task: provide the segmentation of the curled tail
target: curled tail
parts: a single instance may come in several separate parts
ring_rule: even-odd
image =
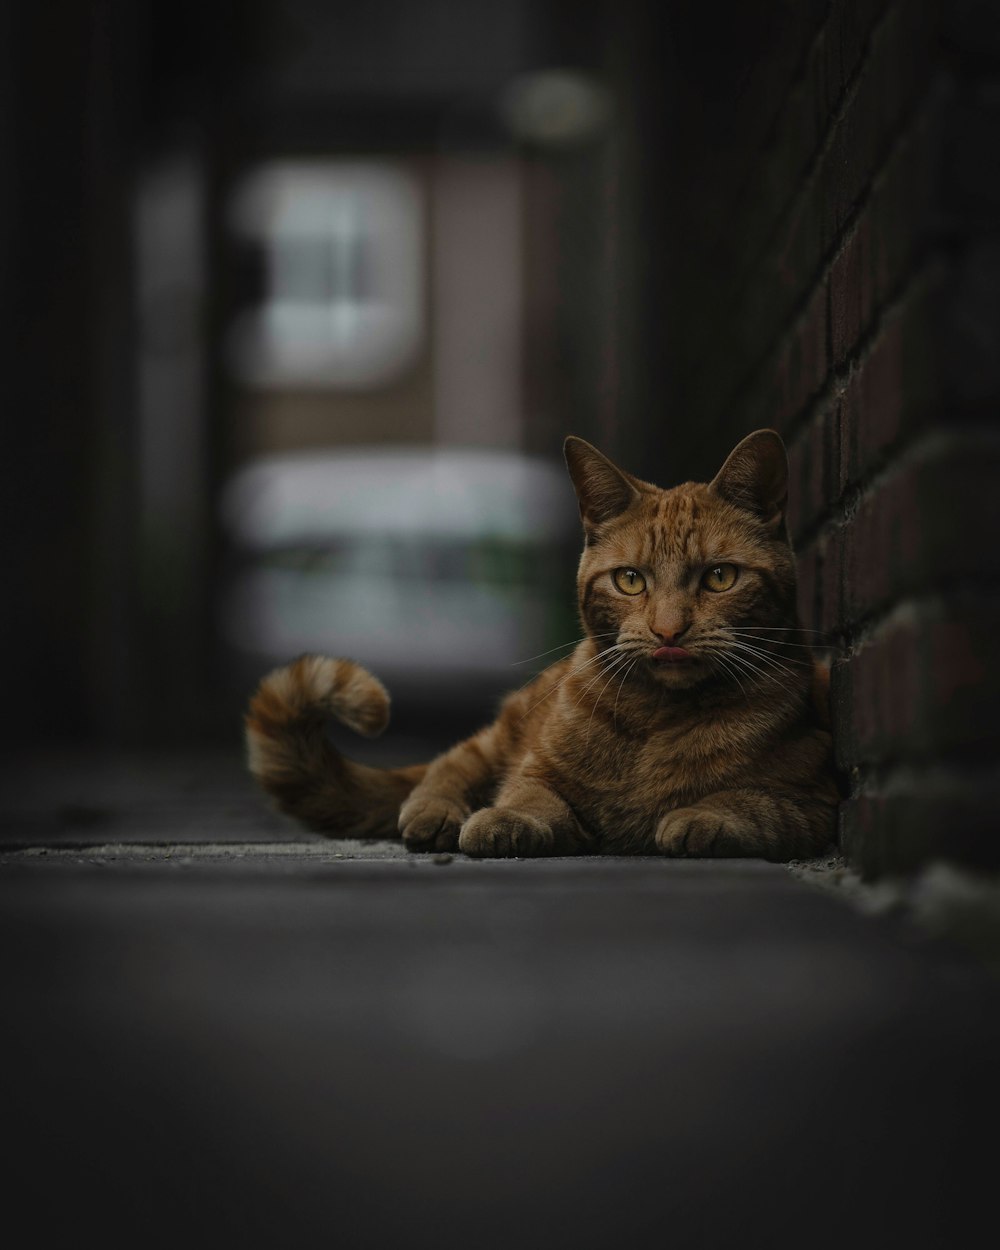
[[[344,837],[396,837],[399,807],[425,772],[425,765],[396,769],[378,769],[354,762],[340,755],[326,737],[326,723],[332,716],[368,738],[382,733],[389,719],[389,696],[381,682],[356,663],[309,654],[265,676],[250,702],[245,719],[249,769],[263,789],[275,799],[279,808],[314,830]]]

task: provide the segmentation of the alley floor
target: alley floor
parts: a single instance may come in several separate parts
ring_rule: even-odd
[[[1000,979],[979,951],[928,936],[903,910],[870,915],[849,891],[815,888],[833,869],[754,862],[597,859],[477,862],[458,856],[410,856],[396,843],[332,842],[305,834],[266,809],[233,757],[54,756],[8,761],[3,781],[0,879],[3,985],[5,1224],[26,1229],[18,1246],[74,1245],[84,1238],[115,1246],[557,1247],[971,1246],[995,1195]]]

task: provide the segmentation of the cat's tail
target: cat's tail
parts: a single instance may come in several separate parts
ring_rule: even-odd
[[[348,660],[306,655],[264,677],[250,701],[245,720],[249,769],[263,789],[276,800],[277,807],[314,830],[339,837],[398,837],[397,822],[400,805],[426,771],[426,765],[395,769],[379,769],[357,763],[342,756],[327,739],[326,722],[332,717],[368,738],[381,734],[389,720],[389,696],[382,683],[360,666]]]

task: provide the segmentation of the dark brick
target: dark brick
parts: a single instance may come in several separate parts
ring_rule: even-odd
[[[910,0],[905,4],[893,6],[876,32],[854,95],[832,139],[815,189],[822,214],[822,249],[828,249],[836,242],[866,186],[871,182],[903,122],[922,92],[926,91],[934,70],[933,54],[935,47],[933,5]]]
[[[995,404],[1000,392],[1000,238],[974,239],[962,250],[941,311],[940,328],[946,394],[956,404],[972,407]]]
[[[817,289],[800,319],[792,329],[780,354],[771,381],[771,415],[767,423],[783,430],[794,425],[815,395],[822,389],[826,380],[828,367],[827,348],[827,324],[828,304],[825,289]]]
[[[886,137],[878,156],[886,162],[879,168],[875,156],[853,151],[850,135],[857,126],[871,139],[860,87],[841,124],[840,156],[828,152],[794,208],[776,253],[764,256],[754,272],[741,315],[733,319],[740,340],[731,344],[729,371],[705,368],[703,399],[707,405],[721,404],[739,369],[761,361],[758,369],[749,368],[746,407],[757,415],[764,405],[760,398],[774,387],[776,395],[768,401],[782,426],[794,421],[802,403],[794,361],[802,347],[796,342],[804,316],[768,354],[767,349],[799,303],[810,309],[818,302],[823,260],[840,243],[829,272],[829,316],[832,362],[823,351],[823,367],[840,367],[857,352],[886,302],[900,286],[941,221],[936,205],[945,100],[932,92],[924,109],[913,116],[907,129]],[[892,111],[893,125],[900,126],[914,106],[910,96],[904,105]],[[906,89],[916,93],[919,81],[909,74]],[[846,239],[841,233],[853,214],[857,216]],[[865,67],[864,76],[874,75],[881,60]],[[916,58],[926,68],[926,51]],[[839,198],[845,202],[841,208],[830,207]]]
[[[866,322],[863,307],[865,301],[863,291],[866,281],[867,248],[870,248],[871,221],[870,214],[865,213],[833,263],[830,274],[831,333],[833,359],[839,365],[857,349]]]
[[[870,473],[884,458],[887,452],[901,437],[905,387],[903,368],[904,326],[899,318],[894,318],[885,328],[870,356],[849,378],[841,403],[841,432],[838,477],[841,491]]]
[[[748,186],[753,194],[749,202],[737,204],[746,231],[745,256],[756,261],[799,190],[812,162],[816,159],[837,107],[842,103],[847,86],[859,66],[872,29],[887,7],[887,0],[871,0],[867,3],[850,3],[831,6],[826,23],[810,49],[803,71],[788,93],[775,124],[772,141],[760,155],[756,175]]]
[[[961,607],[955,602],[909,606],[848,658],[837,661],[833,669],[832,704],[838,765],[844,770],[909,760],[940,765],[948,759],[964,762],[990,758],[1000,746],[1000,724],[994,714],[1000,683],[1000,671],[992,661],[1000,618],[1000,599],[971,599]]]
[[[840,844],[849,862],[868,878],[914,872],[932,859],[949,859],[993,871],[1000,869],[1000,839],[997,835],[996,811],[1000,808],[1000,789],[995,778],[967,779],[957,773],[952,786],[935,788],[918,783],[910,775],[895,784],[906,787],[910,792],[888,794],[868,793],[842,803],[840,813]]]
[[[934,202],[940,171],[944,101],[935,95],[896,145],[891,157],[880,171],[869,198],[830,268],[832,353],[834,366],[840,366],[855,352],[860,342],[870,334],[873,322],[909,274],[933,231],[941,226]]]
[[[851,371],[842,395],[839,482],[840,491],[866,478],[886,462],[899,442],[920,432],[942,408],[937,398],[940,390],[935,349],[937,319],[945,280],[940,266],[928,272],[886,320],[868,355]]]
[[[819,629],[818,616],[818,584],[819,564],[815,541],[797,549],[796,556],[799,612],[803,625],[810,629]]]
[[[872,303],[881,306],[898,286],[931,235],[940,235],[945,227],[939,209],[942,181],[942,165],[946,144],[945,126],[950,107],[947,91],[939,82],[932,87],[906,132],[899,137],[891,157],[876,179],[868,209],[871,226],[871,246],[868,277],[872,287]]]
[[[843,618],[842,608],[843,526],[838,524],[827,528],[821,536],[818,547],[820,565],[819,626],[826,634],[833,635],[840,630]]]
[[[817,412],[807,426],[800,430],[789,449],[789,517],[791,533],[796,540],[815,525],[817,521],[835,505],[838,495],[839,435],[838,405],[832,401]]]
[[[909,458],[864,497],[856,513],[844,527],[843,614],[846,623],[856,623],[907,595],[923,594],[963,579],[1000,578],[1000,545],[985,536],[995,534],[997,513],[996,484],[1000,477],[1000,440],[972,435],[964,437],[937,435],[911,453]]]

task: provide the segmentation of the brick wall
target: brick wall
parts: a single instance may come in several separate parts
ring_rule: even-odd
[[[1000,868],[996,639],[1000,634],[1000,437],[995,420],[1000,391],[1000,17],[989,4],[911,0],[837,0],[789,8],[784,39],[749,31],[737,85],[728,91],[696,61],[666,95],[662,204],[671,229],[662,280],[672,295],[662,387],[669,403],[660,451],[680,457],[693,475],[708,473],[730,444],[754,427],[774,426],[786,439],[791,462],[790,523],[798,554],[803,617],[830,643],[837,759],[845,780],[840,839],[849,858],[869,875],[909,870],[940,854]],[[691,122],[698,98],[715,86],[732,115]]]

